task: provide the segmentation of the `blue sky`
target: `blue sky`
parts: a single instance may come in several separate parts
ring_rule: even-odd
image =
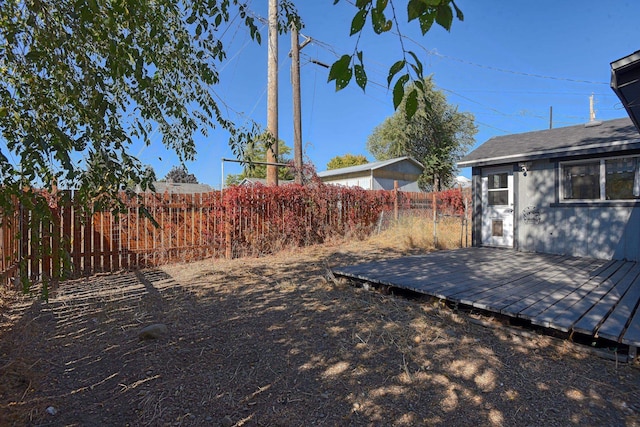
[[[421,36],[416,23],[406,24],[406,1],[395,0],[406,48],[417,54],[437,86],[459,110],[474,113],[479,131],[476,137],[476,146],[494,136],[549,128],[549,109],[553,106],[553,127],[559,127],[583,123],[589,120],[589,95],[594,94],[597,120],[625,117],[625,111],[609,86],[611,62],[640,49],[639,2],[635,0],[583,1],[572,0],[506,1],[479,2],[471,0],[456,1],[466,17],[463,22],[455,21],[450,33],[435,25],[425,36]],[[366,150],[366,141],[374,129],[393,113],[392,96],[385,86],[388,67],[402,56],[397,35],[374,36],[368,25],[361,41],[369,82],[365,93],[354,84],[337,93],[333,83],[327,83],[328,70],[310,62],[311,58],[331,65],[341,54],[353,52],[357,40],[349,36],[350,22],[356,8],[345,0],[334,6],[332,0],[297,0],[296,5],[306,27],[301,32],[313,40],[301,51],[302,125],[304,154],[321,172],[332,157],[348,153],[365,155],[374,160]],[[221,35],[228,48],[227,60],[221,65],[221,84],[213,88],[230,118],[240,123],[250,119],[266,127],[267,95],[267,25],[260,23],[263,45],[254,43],[237,19]],[[201,182],[219,188],[222,179],[221,158],[233,158],[225,131],[213,130],[208,137],[197,136],[197,160],[187,163],[187,168]],[[293,130],[289,51],[291,35],[285,34],[279,39],[279,138],[293,147]],[[162,177],[178,162],[176,157],[162,146],[159,136],[149,147],[132,147],[143,163],[152,165],[158,177]],[[267,17],[267,0],[252,0],[250,9],[259,17]],[[241,172],[239,164],[225,163],[224,174]],[[469,176],[470,170],[461,170],[462,174]]]

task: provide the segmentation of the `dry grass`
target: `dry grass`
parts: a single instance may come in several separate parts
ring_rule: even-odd
[[[634,366],[622,366],[575,352],[569,346],[553,345],[550,337],[536,336],[524,339],[503,328],[483,328],[435,299],[411,300],[369,291],[325,278],[328,266],[348,265],[432,249],[430,221],[406,218],[369,240],[342,240],[315,247],[290,249],[269,257],[228,260],[207,260],[128,273],[96,276],[62,284],[48,304],[24,301],[3,314],[0,328],[0,425],[166,425],[285,426],[314,425],[393,426],[428,425],[640,425],[640,371]],[[167,336],[157,340],[140,341],[137,334],[142,325],[163,322],[170,328]],[[459,224],[450,222],[451,240],[441,236],[441,245],[459,245]],[[50,405],[58,411],[54,417],[45,412]]]
[[[471,243],[471,227],[466,230],[468,234],[465,240],[464,235],[464,230],[461,217],[440,217],[436,225],[437,246],[434,242],[434,225],[431,213],[426,211],[420,215],[401,216],[397,222],[392,222],[388,228],[371,237],[370,241],[378,245],[395,249],[413,251],[417,250],[430,251],[437,249],[454,249],[463,246]]]

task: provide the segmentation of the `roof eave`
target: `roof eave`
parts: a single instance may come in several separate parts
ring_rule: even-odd
[[[545,159],[561,158],[594,155],[623,151],[640,150],[640,137],[632,140],[616,141],[605,145],[599,144],[593,144],[579,147],[565,148],[554,150],[542,151],[489,158],[483,158],[457,162],[458,168],[484,166],[505,164]]]
[[[640,51],[637,51],[632,54],[611,63],[611,87],[621,101],[624,107],[636,128],[640,131]]]

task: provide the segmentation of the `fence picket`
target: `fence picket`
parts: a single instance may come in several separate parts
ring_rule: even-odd
[[[432,195],[426,193],[386,192],[370,192],[333,187],[323,190],[321,197],[313,198],[312,191],[304,188],[289,193],[269,187],[239,187],[231,191],[181,195],[146,193],[125,202],[126,209],[116,217],[110,212],[87,213],[79,206],[76,192],[63,191],[56,207],[52,209],[51,221],[42,218],[23,206],[0,222],[0,278],[4,284],[17,275],[32,281],[70,277],[142,266],[151,266],[178,260],[185,261],[212,256],[228,258],[268,253],[285,244],[308,244],[321,241],[331,233],[345,234],[350,228],[368,229],[379,224],[379,210],[394,211],[394,202],[400,211],[432,209]],[[462,194],[442,193],[438,197],[438,211],[448,214],[460,213]],[[143,205],[159,224],[156,228],[149,219],[140,214]],[[288,235],[297,232],[297,237]]]

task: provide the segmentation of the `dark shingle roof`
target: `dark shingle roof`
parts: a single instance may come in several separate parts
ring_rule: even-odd
[[[623,151],[640,148],[640,134],[628,117],[606,121],[589,123],[573,126],[495,137],[490,139],[466,156],[458,163],[458,167],[468,167],[510,163],[521,161],[545,158],[552,158]]]

